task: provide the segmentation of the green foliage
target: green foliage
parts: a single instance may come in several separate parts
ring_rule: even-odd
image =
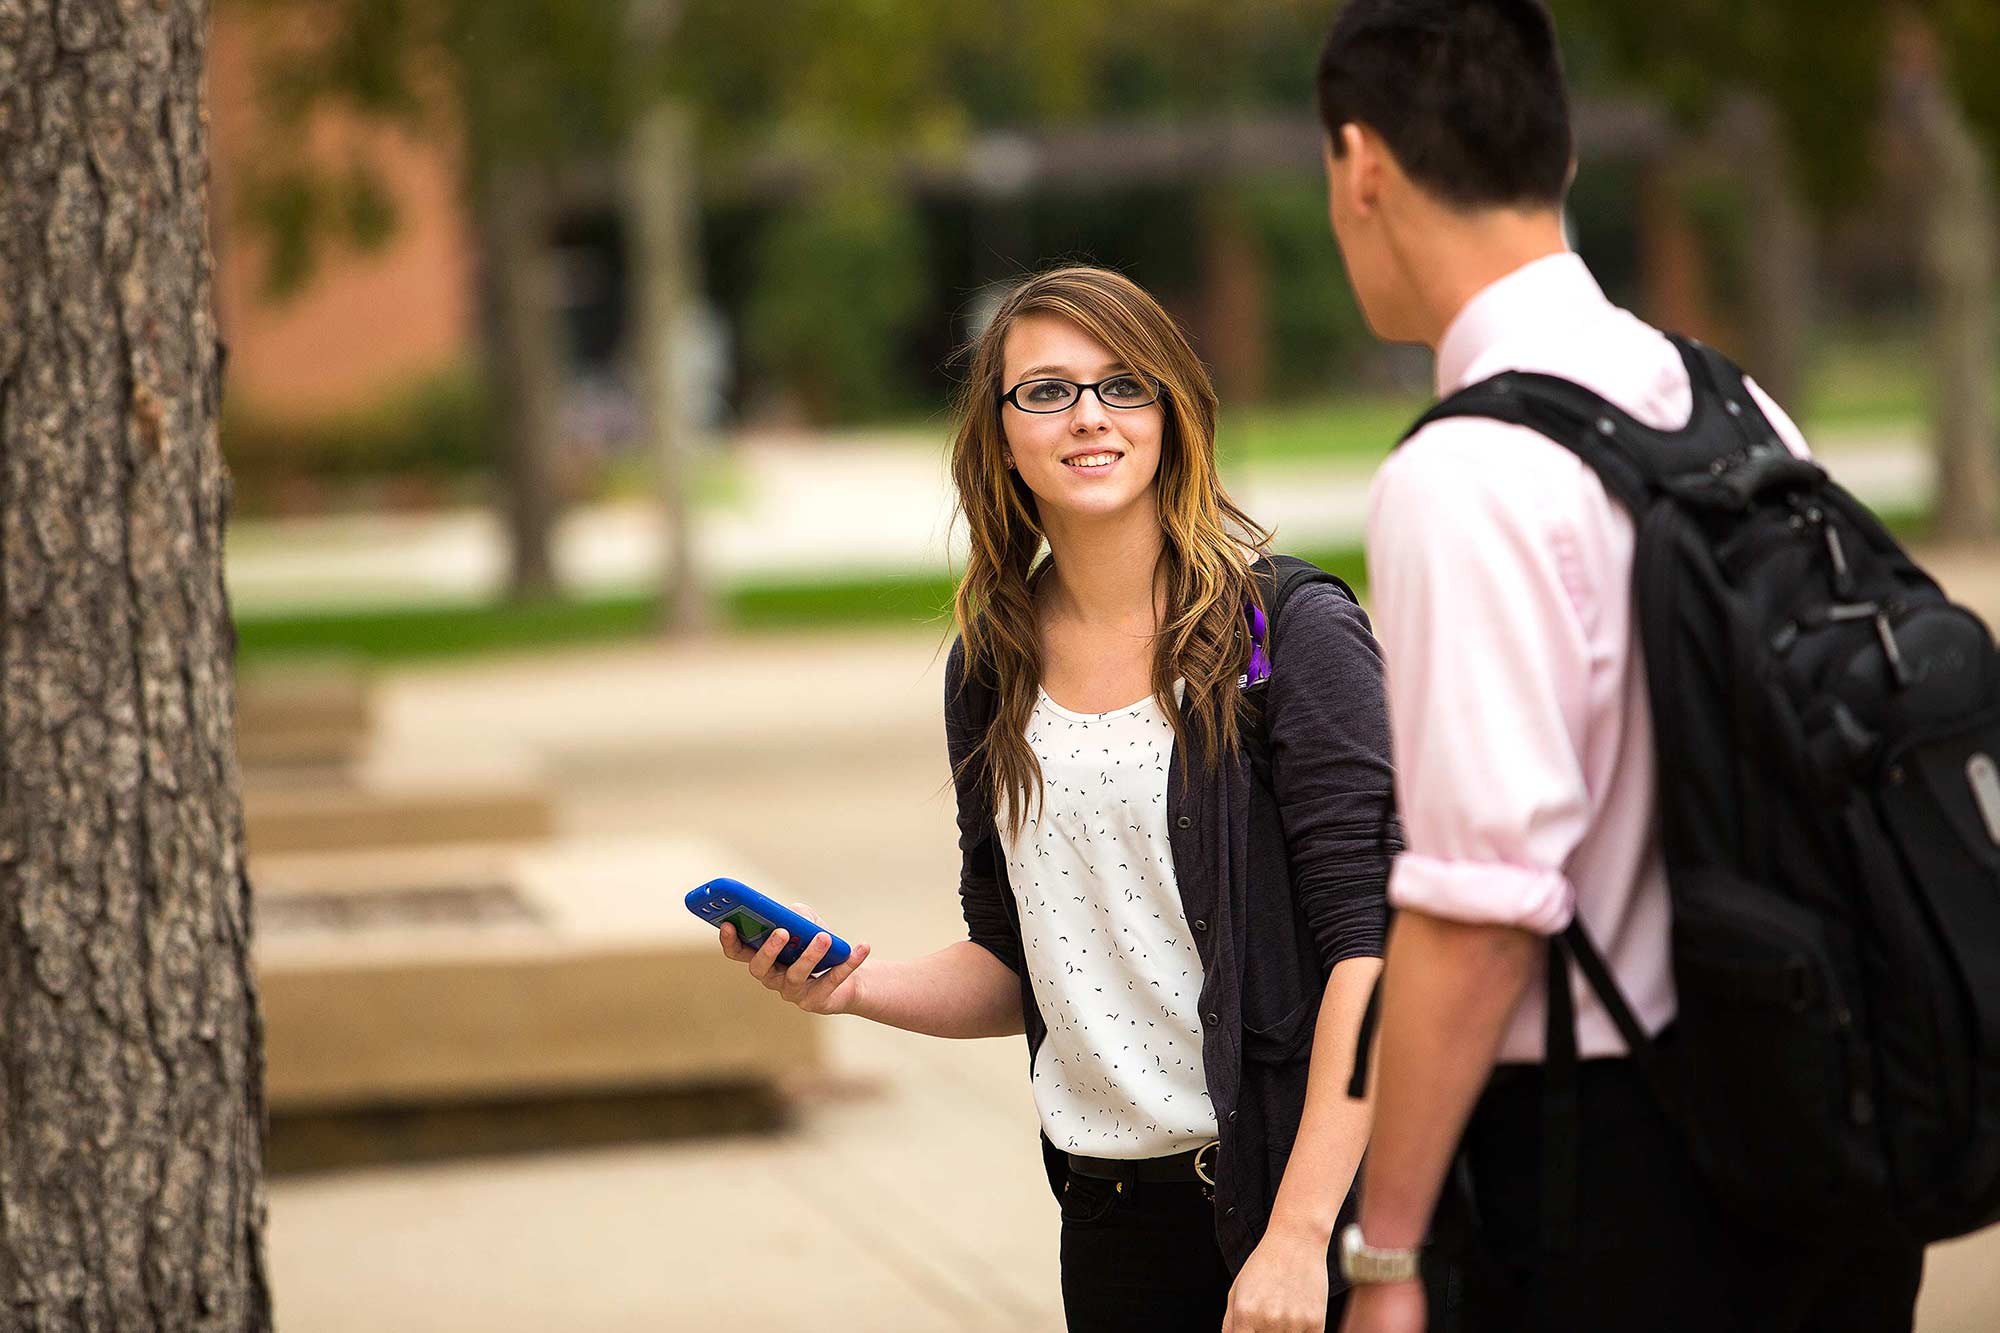
[[[759,374],[795,386],[816,420],[856,419],[908,404],[915,394],[897,380],[898,349],[926,296],[924,238],[918,219],[902,201],[880,192],[846,189],[823,196],[804,196],[773,221],[758,247],[755,289],[745,314],[744,343]]]
[[[1794,153],[1805,196],[1823,209],[1836,209],[1858,198],[1873,183],[1873,130],[1881,112],[1899,19],[1912,16],[1929,23],[1953,75],[1956,91],[1996,151],[2000,151],[2000,88],[1990,76],[2000,58],[2000,7],[1987,0],[1759,0],[1676,0],[1671,4],[1645,4],[1622,0],[1549,0],[1569,47],[1580,47],[1603,62],[1602,77],[1651,89],[1688,123],[1701,123],[1729,96],[1754,91],[1773,105]]]
[[[1338,398],[1249,408],[1223,407],[1217,438],[1231,467],[1292,463],[1346,463],[1360,473],[1381,460],[1428,404],[1423,397],[1348,391]]]
[[[1282,393],[1322,393],[1335,381],[1338,366],[1351,365],[1362,349],[1372,346],[1372,338],[1361,315],[1329,231],[1325,192],[1316,176],[1252,183],[1241,190],[1240,201],[1256,234],[1268,275],[1273,381]]]

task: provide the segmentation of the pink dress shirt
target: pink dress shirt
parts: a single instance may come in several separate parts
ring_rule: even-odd
[[[1586,465],[1563,447],[1526,428],[1481,419],[1452,419],[1429,426],[1398,449],[1378,471],[1371,494],[1367,544],[1372,608],[1384,653],[1394,761],[1407,849],[1394,863],[1388,895],[1396,907],[1465,922],[1504,924],[1553,935],[1578,914],[1650,1032],[1672,1019],[1676,1002],[1669,962],[1669,904],[1657,833],[1653,731],[1630,596],[1635,525]],[[1533,261],[1482,290],[1454,319],[1437,350],[1437,387],[1441,397],[1506,369],[1549,372],[1579,382],[1656,428],[1680,428],[1691,414],[1691,391],[1680,356],[1659,332],[1608,301],[1578,256],[1566,253]],[[1542,1058],[1545,1003],[1540,973],[1506,1029],[1499,1060],[1531,1063]],[[1585,1057],[1622,1054],[1625,1045],[1579,974],[1575,975],[1579,1047]],[[1806,452],[1795,425],[1753,385],[1752,392],[1789,448]]]

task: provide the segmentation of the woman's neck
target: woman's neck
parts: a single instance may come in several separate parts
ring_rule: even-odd
[[[1145,625],[1148,634],[1156,627],[1163,593],[1159,567],[1163,544],[1162,532],[1149,495],[1148,502],[1132,506],[1126,513],[1080,521],[1059,519],[1044,524],[1053,559],[1049,610],[1085,626],[1128,627],[1137,620]]]

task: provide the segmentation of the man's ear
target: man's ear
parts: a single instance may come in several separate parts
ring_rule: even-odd
[[[1335,136],[1322,136],[1322,155],[1328,181],[1330,210],[1338,203],[1349,214],[1364,215],[1374,212],[1379,200],[1382,161],[1379,143],[1372,134],[1352,121],[1340,126]]]

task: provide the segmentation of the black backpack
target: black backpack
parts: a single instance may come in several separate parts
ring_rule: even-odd
[[[1584,388],[1553,376],[1508,371],[1436,405],[1410,432],[1445,417],[1488,417],[1529,427],[1574,451],[1636,522],[1634,596],[1656,734],[1661,831],[1673,912],[1672,962],[1680,1001],[1674,1042],[1655,1048],[1579,923],[1550,945],[1548,1083],[1558,1091],[1575,1077],[1568,961],[1582,968],[1720,1198],[1745,1219],[1796,1237],[1865,1231],[1872,1219],[1925,1242],[1961,1234],[2000,1218],[2000,657],[1983,622],[1948,599],[1863,505],[1780,441],[1733,364],[1704,345],[1675,337],[1693,384],[1693,417],[1681,432],[1655,431]],[[1573,1173],[1573,1147],[1547,1151],[1551,1183]]]

